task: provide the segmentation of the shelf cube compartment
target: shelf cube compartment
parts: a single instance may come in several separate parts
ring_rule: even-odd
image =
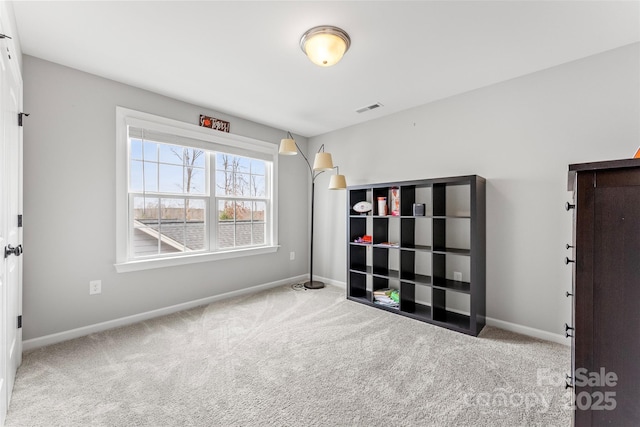
[[[429,252],[409,250],[401,250],[400,259],[400,278],[404,280],[411,281],[421,285],[430,285],[432,281],[431,275],[432,269],[431,260]]]
[[[373,206],[372,212],[374,216],[381,216],[382,218],[379,208],[378,198],[383,196],[386,200],[386,211],[389,216],[391,212],[390,205],[390,191],[389,187],[379,187],[372,190],[373,198],[372,202]]]
[[[373,237],[373,243],[377,244],[389,241],[389,217],[372,217],[373,227],[372,231]]]
[[[367,272],[367,246],[349,245],[349,270],[356,270],[362,272]]]
[[[434,253],[432,258],[433,262],[433,286],[445,288],[448,290],[464,293],[470,293],[471,288],[470,277],[470,260],[468,256],[452,254],[453,253]],[[457,277],[459,275],[462,277]]]
[[[400,212],[401,216],[413,216],[413,204],[416,203],[416,189],[415,185],[410,185],[406,186],[400,186]]]
[[[349,241],[353,242],[357,239],[362,237],[368,234],[367,231],[367,219],[366,215],[361,217],[349,217]]]
[[[373,203],[371,196],[371,191],[366,189],[361,189],[357,190],[349,190],[349,201],[348,199],[349,206],[349,215],[361,215],[361,213],[353,210],[354,205],[362,201],[367,201]],[[371,216],[371,211],[367,214]]]
[[[446,323],[454,326],[461,331],[469,331],[471,327],[471,323],[470,318],[471,312],[470,295],[466,294],[462,294],[441,289],[433,288],[432,293],[432,312],[433,320],[439,322]]]
[[[386,276],[389,272],[389,254],[388,249],[384,248],[374,247],[372,254],[373,274],[382,275]]]
[[[400,284],[400,310],[405,312],[412,313],[415,311],[415,284],[401,281]]]
[[[359,298],[367,298],[367,277],[365,274],[354,272],[350,272],[350,278],[348,290],[348,295],[352,297]]]

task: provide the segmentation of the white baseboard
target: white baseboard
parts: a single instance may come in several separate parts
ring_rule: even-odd
[[[557,334],[534,328],[501,320],[493,318],[487,317],[485,322],[489,326],[494,327],[528,336],[561,344],[569,346],[571,345],[570,340],[563,335]],[[316,277],[320,280],[326,283],[344,288],[346,290],[346,283],[322,277]],[[469,315],[469,313],[460,312],[456,310],[451,310],[462,314]]]
[[[570,340],[563,335],[557,334],[534,328],[505,321],[487,317],[486,322],[487,325],[528,336],[561,344],[568,346],[572,345],[571,344]]]
[[[26,351],[84,336],[98,332],[128,325],[161,316],[227,299],[234,297],[253,293],[290,283],[299,283],[309,279],[307,274],[293,277],[222,294],[175,305],[142,313],[87,326],[45,336],[23,341],[23,351]],[[570,341],[562,335],[549,332],[526,326],[487,317],[486,324],[490,326],[532,337],[570,346]],[[317,276],[313,277],[328,284],[346,289],[346,283],[328,278]]]
[[[192,301],[125,317],[82,327],[62,332],[23,341],[23,351],[26,351],[85,336],[90,334],[128,325],[161,316],[212,303],[217,301],[248,294],[254,293],[275,287],[291,283],[297,283],[309,278],[307,274],[293,277],[234,291]]]
[[[314,280],[318,280],[330,285],[341,287],[341,288],[346,289],[346,283],[341,281],[337,281],[332,279],[320,276],[314,275]]]

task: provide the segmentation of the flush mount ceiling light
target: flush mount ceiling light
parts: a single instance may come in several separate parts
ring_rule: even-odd
[[[349,48],[351,41],[349,35],[343,30],[337,27],[324,25],[315,27],[310,29],[303,34],[300,40],[300,46],[302,50],[312,62],[320,66],[326,67],[334,65],[339,61]]]

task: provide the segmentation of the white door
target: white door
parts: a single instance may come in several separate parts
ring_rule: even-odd
[[[18,326],[18,316],[21,312],[22,296],[22,231],[18,217],[22,212],[22,133],[18,123],[18,115],[21,109],[22,82],[15,58],[11,59],[6,45],[0,45],[1,86],[0,91],[1,104],[0,121],[2,141],[0,151],[2,155],[0,179],[0,305],[3,309],[0,321],[0,331],[2,331],[0,364],[0,422],[4,422],[4,417],[9,403],[17,369],[22,359],[22,333]]]

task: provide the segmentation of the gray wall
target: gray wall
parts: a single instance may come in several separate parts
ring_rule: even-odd
[[[324,143],[351,185],[377,182],[479,173],[488,180],[487,221],[488,317],[557,334],[570,318],[569,300],[562,295],[570,286],[570,271],[562,262],[566,253],[563,245],[571,240],[571,215],[565,212],[567,164],[630,157],[640,143],[640,43],[622,48],[314,138],[309,141],[311,152]],[[115,260],[115,105],[119,105],[195,124],[201,112],[231,121],[232,133],[278,143],[284,132],[26,56],[24,60],[24,109],[31,114],[24,129],[24,217],[24,339],[30,339],[303,274],[307,271],[308,181],[298,178],[309,175],[303,160],[297,157],[281,156],[279,176],[280,250],[275,254],[131,273],[116,273],[113,264]],[[329,176],[319,176],[316,195],[315,274],[340,282],[345,282],[345,192],[324,190]],[[103,294],[89,297],[88,281],[102,279]],[[296,261],[289,261],[289,251],[296,251]],[[297,141],[306,147],[306,139],[297,137]]]
[[[307,271],[308,181],[299,178],[308,175],[304,161],[298,156],[281,156],[279,160],[279,251],[273,254],[119,274],[115,270],[115,111],[117,105],[195,124],[201,113],[230,121],[232,133],[277,144],[286,132],[195,106],[28,56],[24,56],[24,111],[31,114],[24,123],[24,290],[23,299],[24,339],[28,340],[68,330],[300,275]],[[102,279],[102,294],[89,296],[89,280]],[[296,137],[298,144],[306,148],[307,139]],[[289,261],[289,251],[296,251],[296,261]]]
[[[571,287],[570,269],[562,263],[567,254],[564,245],[571,240],[571,213],[565,212],[563,204],[572,197],[567,190],[567,164],[632,157],[640,142],[640,43],[631,45],[372,121],[310,139],[309,150],[316,150],[323,143],[351,185],[412,179],[477,174],[487,178],[487,315],[491,318],[553,333],[562,333],[563,324],[570,320],[570,303],[563,293]],[[345,195],[319,191],[317,201],[316,265],[317,274],[338,281],[346,282],[345,251]]]

